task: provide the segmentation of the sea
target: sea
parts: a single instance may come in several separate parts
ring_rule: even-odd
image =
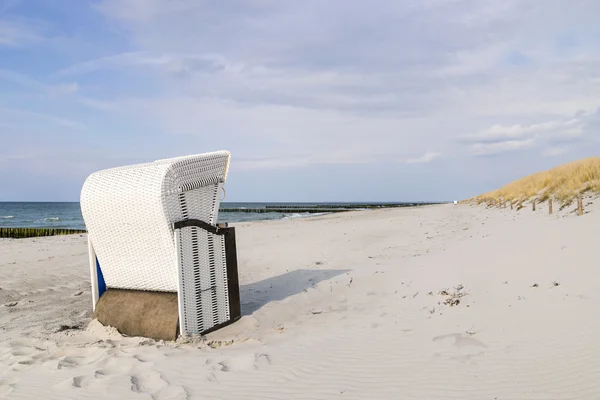
[[[79,202],[0,202],[0,227],[56,228],[86,230]],[[219,212],[219,222],[243,222],[261,220],[304,218],[327,214],[326,210],[322,212],[293,212],[297,210],[278,212],[246,212],[250,210],[272,208],[323,208],[323,206],[334,208],[352,207],[354,209],[360,209],[362,204],[369,207],[375,204],[390,205],[391,203],[267,203],[250,202],[246,203],[222,202],[220,208],[229,210],[229,212]],[[405,206],[415,205],[420,203],[394,203],[394,205]]]

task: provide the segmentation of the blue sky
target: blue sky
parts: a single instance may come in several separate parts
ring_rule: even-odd
[[[85,177],[98,169],[181,155],[224,149],[233,152],[227,188],[228,201],[381,201],[454,200],[490,190],[521,176],[562,163],[600,153],[600,1],[527,0],[313,1],[250,0],[246,1],[156,0],[0,0],[0,201],[77,201]]]

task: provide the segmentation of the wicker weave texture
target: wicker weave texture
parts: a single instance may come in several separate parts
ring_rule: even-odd
[[[91,174],[83,185],[80,202],[83,217],[101,267],[107,287],[126,289],[165,291],[178,291],[178,280],[176,262],[176,252],[173,233],[173,223],[185,219],[197,218],[213,224],[216,220],[219,206],[218,191],[226,180],[231,153],[225,151],[214,152],[160,160],[153,162],[103,170]]]
[[[230,316],[225,255],[225,238],[221,235],[216,235],[195,227],[186,227],[178,231],[180,247],[180,271],[182,278],[181,294],[183,311],[183,329],[188,335],[197,334],[229,320]]]

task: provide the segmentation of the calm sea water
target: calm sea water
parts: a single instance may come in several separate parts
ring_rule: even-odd
[[[0,227],[31,227],[54,228],[85,229],[85,225],[82,217],[79,203],[75,202],[70,203],[46,202],[0,202]],[[318,214],[298,213],[270,213],[227,212],[219,214],[219,221],[226,222],[235,222],[310,217]],[[223,202],[220,208],[263,208],[267,206],[309,206],[322,205],[327,203],[243,203]],[[338,205],[359,203],[328,203]]]

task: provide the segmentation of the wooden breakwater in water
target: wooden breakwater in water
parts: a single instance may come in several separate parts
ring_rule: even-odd
[[[405,207],[409,207],[430,204],[434,203],[391,203],[389,204],[325,204],[303,205],[302,204],[296,205],[266,205],[265,208],[272,209],[270,208],[279,209],[340,209],[344,210],[351,209],[363,209],[384,208]]]
[[[218,211],[221,213],[239,212],[244,213],[329,213],[351,211],[350,209],[327,209],[305,208],[225,208]]]
[[[359,205],[355,204],[349,205],[316,205],[310,206],[294,205],[284,205],[280,206],[274,205],[267,205],[262,208],[221,208],[218,212],[229,213],[233,212],[250,213],[334,213],[351,211],[355,211],[361,209],[377,209],[386,208],[413,207],[426,205],[439,204],[437,203],[405,203],[401,204],[375,204]]]
[[[65,229],[49,228],[27,228],[5,227],[0,227],[0,238],[8,238],[19,239],[35,237],[50,236],[64,235],[75,234],[82,234],[87,232],[84,230]]]

